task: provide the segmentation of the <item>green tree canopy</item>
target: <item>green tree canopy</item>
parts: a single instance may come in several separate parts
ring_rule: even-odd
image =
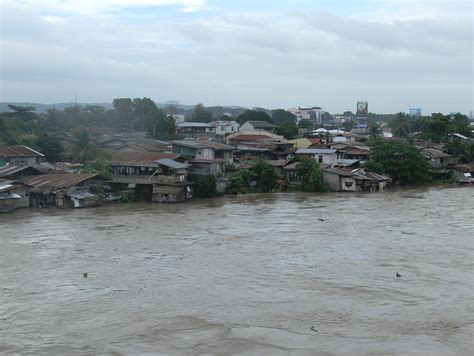
[[[88,131],[85,129],[77,128],[73,133],[72,144],[70,152],[70,155],[74,162],[84,163],[87,161],[92,161],[97,157],[98,149]]]
[[[206,110],[205,106],[201,103],[200,103],[195,106],[191,116],[188,121],[195,122],[209,123],[209,122],[213,121],[213,117],[211,112]]]
[[[256,182],[256,187],[259,191],[263,192],[267,192],[272,191],[276,183],[278,176],[273,166],[263,161],[256,161],[250,169],[251,172],[255,178]]]
[[[410,132],[410,122],[411,120],[409,116],[405,113],[400,112],[396,114],[396,116],[391,121],[390,119],[389,125],[392,129],[392,133],[395,137],[406,138],[409,136]]]
[[[323,172],[318,164],[315,160],[308,157],[302,157],[299,162],[296,166],[298,176],[301,177],[301,186],[302,190],[311,192],[315,192],[328,191],[328,186],[323,180]]]
[[[429,164],[425,158],[418,152],[415,146],[401,142],[378,141],[372,148],[372,157],[366,167],[380,173],[384,173],[390,175],[394,180],[404,184],[422,183],[429,181],[430,177],[429,170]]]
[[[266,112],[253,110],[248,110],[236,117],[236,121],[240,124],[242,124],[248,121],[266,121],[273,124],[274,123],[272,119]]]
[[[53,163],[60,160],[62,156],[64,149],[60,141],[47,135],[43,133],[34,140],[33,145],[35,149],[42,153],[47,161]]]
[[[283,109],[277,109],[272,111],[272,121],[273,121],[275,125],[280,125],[288,123],[292,124],[296,124],[296,116],[290,112]]]
[[[202,181],[197,181],[195,187],[194,192],[195,196],[207,198],[216,196],[218,193],[216,189],[217,180],[216,180],[215,176],[211,175],[207,175]]]
[[[294,123],[288,122],[284,122],[284,123],[277,127],[277,134],[284,136],[286,139],[290,140],[295,139],[298,135],[298,126]]]

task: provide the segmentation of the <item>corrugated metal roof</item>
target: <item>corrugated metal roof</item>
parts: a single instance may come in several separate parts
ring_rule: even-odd
[[[327,172],[343,176],[348,177],[349,177],[353,176],[353,172],[345,170],[332,167],[327,167],[329,168],[322,169],[326,172]]]
[[[162,165],[175,169],[184,169],[188,167],[187,165],[173,160],[172,159],[164,158],[166,159],[162,159],[155,161],[159,164]]]
[[[14,199],[18,199],[23,198],[19,195],[14,193],[12,194],[0,194],[0,200]]]
[[[197,122],[182,122],[177,125],[178,128],[183,128],[188,127],[190,128],[195,127],[208,128],[212,128],[212,126],[210,124]]]
[[[121,152],[117,151],[109,151],[110,161],[110,165],[122,166],[151,167],[158,167],[158,160],[167,158],[174,159],[178,157],[178,155],[173,153],[153,152],[148,152],[126,153]]]
[[[331,154],[336,153],[337,150],[335,149],[314,148],[301,148],[296,151],[296,154]]]
[[[335,162],[337,163],[334,163],[334,166],[349,166],[354,164],[360,161],[356,159],[340,159]]]
[[[231,126],[237,124],[235,125],[241,126],[235,121],[214,121],[209,124],[213,126],[213,127],[222,126]]]
[[[14,146],[0,146],[0,156],[3,157],[7,158],[12,157],[43,157],[44,155],[24,145],[16,145]]]
[[[98,174],[89,173],[87,174],[69,174],[60,173],[56,174],[39,175],[26,177],[19,181],[34,188],[32,189],[37,192],[42,192],[55,190],[60,189],[68,189],[73,187],[85,181],[98,176]]]
[[[0,183],[0,192],[8,190],[14,186],[13,184],[9,184],[1,182]]]
[[[80,199],[84,199],[89,198],[96,197],[96,195],[88,192],[83,192],[78,191],[74,192],[71,193],[67,194],[65,194],[73,198]]]
[[[216,150],[234,150],[236,149],[232,146],[228,145],[209,139],[187,139],[189,140],[184,140],[172,141],[172,145],[174,145],[194,148],[198,149],[202,149],[209,148]]]
[[[38,174],[42,172],[33,167],[29,166],[28,166],[7,165],[0,168],[0,177],[7,177],[23,171],[26,170],[32,170],[36,172]]]
[[[250,134],[239,134],[241,135],[237,135],[231,138],[231,140],[236,141],[250,141],[248,142],[254,141],[271,140],[274,138],[272,137],[267,135],[263,135],[255,134],[256,135]]]

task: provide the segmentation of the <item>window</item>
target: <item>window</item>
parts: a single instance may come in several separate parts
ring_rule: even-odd
[[[318,162],[321,163],[323,162],[323,156],[321,155],[319,156],[318,157]]]

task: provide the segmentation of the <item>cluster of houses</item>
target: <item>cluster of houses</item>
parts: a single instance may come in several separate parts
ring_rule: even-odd
[[[44,161],[44,155],[26,146],[0,146],[0,213],[23,207],[86,207],[99,205],[104,202],[118,199],[118,192],[131,192],[136,200],[143,201],[170,203],[187,201],[193,197],[194,185],[204,180],[210,175],[215,176],[218,192],[225,192],[231,176],[237,169],[250,167],[255,160],[262,160],[272,165],[278,174],[281,187],[297,186],[302,182],[297,171],[298,157],[309,157],[319,163],[324,173],[324,180],[333,191],[370,191],[382,189],[391,182],[390,177],[374,173],[363,166],[370,159],[371,149],[365,143],[366,135],[338,130],[317,129],[309,137],[290,140],[276,134],[273,124],[263,121],[250,121],[240,125],[234,121],[218,121],[209,124],[185,122],[178,124],[178,131],[187,138],[168,142],[153,139],[141,132],[118,132],[103,129],[95,135],[98,145],[107,155],[110,175],[106,178],[95,173],[80,173],[80,165],[63,162],[49,163]],[[459,159],[448,155],[440,147],[428,144],[420,144],[417,148],[430,163],[432,168],[440,172],[454,172],[460,181],[470,182],[472,166],[460,164]],[[70,144],[70,136],[66,133],[57,133],[52,136],[61,141],[66,148]]]

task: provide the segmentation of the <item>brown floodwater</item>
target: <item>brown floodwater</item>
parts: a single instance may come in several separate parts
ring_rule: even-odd
[[[79,210],[31,209],[0,215],[0,353],[87,354],[262,354],[280,355],[293,354],[471,354],[474,346],[474,187],[387,190],[381,193],[323,194],[289,193],[225,197],[174,205],[126,204]]]

